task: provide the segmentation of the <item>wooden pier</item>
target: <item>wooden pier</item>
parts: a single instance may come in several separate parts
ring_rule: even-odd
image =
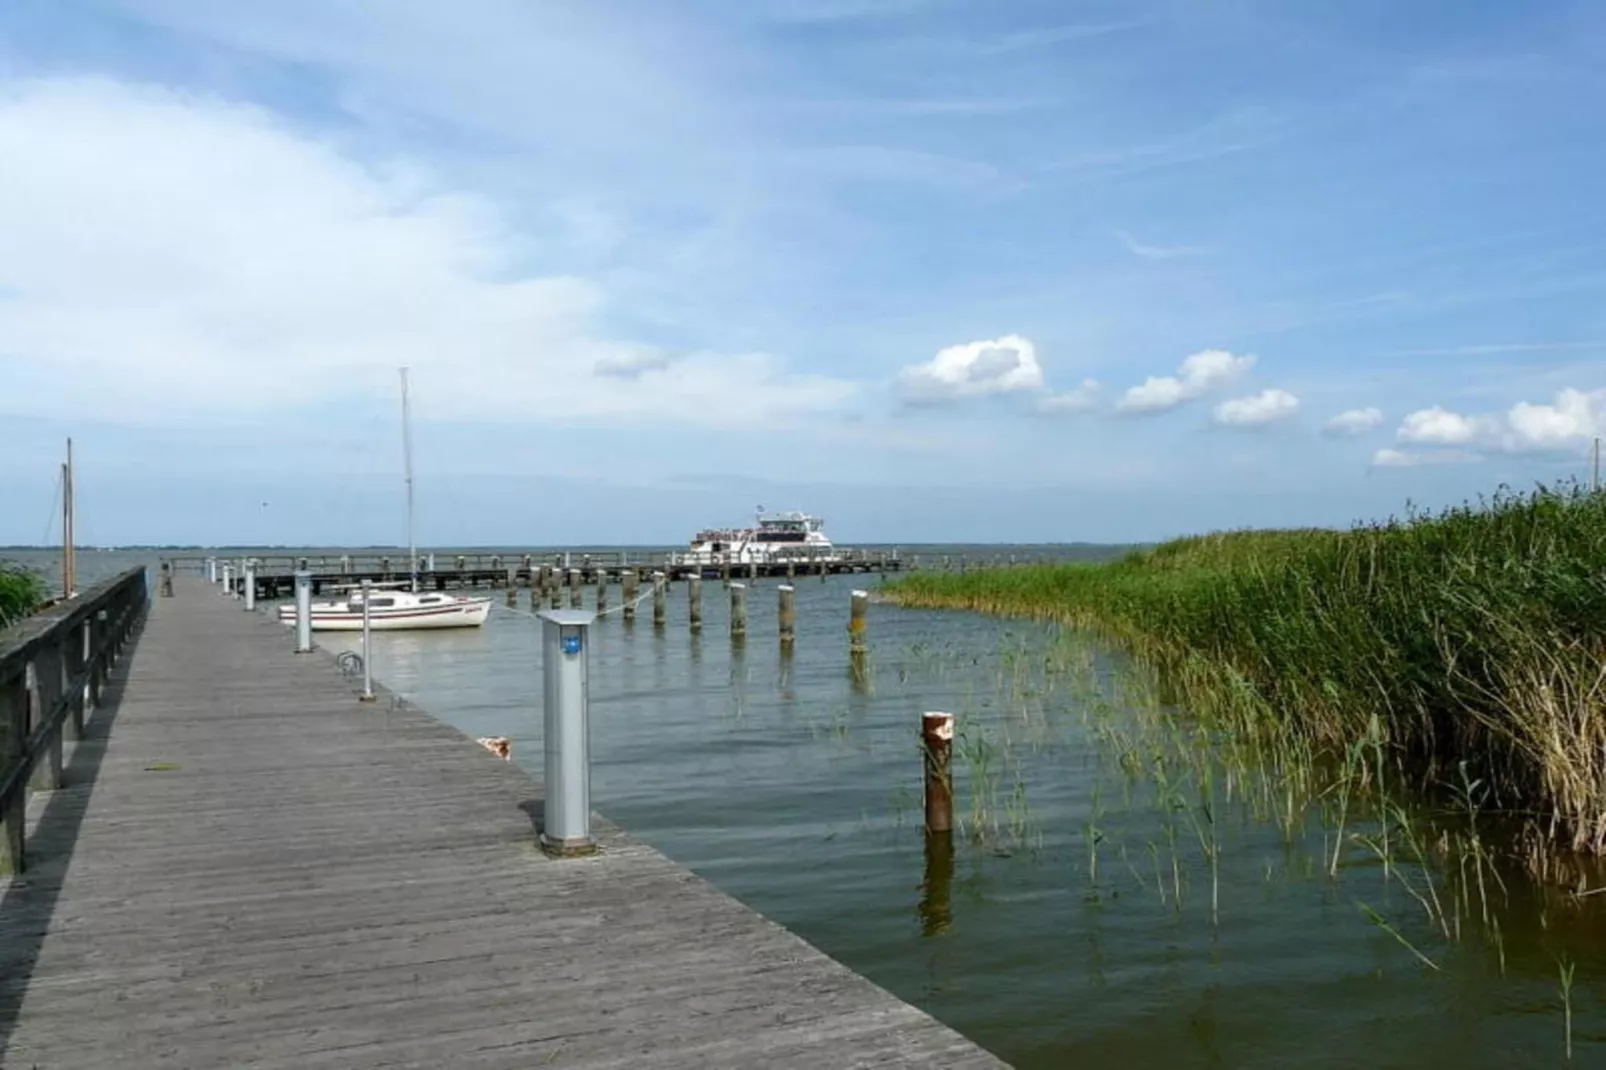
[[[0,1065],[58,1070],[107,1066],[262,1067],[998,1067],[997,1059],[606,823],[598,825],[602,851],[589,859],[551,860],[535,847],[542,793],[523,771],[392,695],[363,706],[328,656],[293,654],[286,630],[204,582],[181,574],[115,663],[76,743],[69,743],[59,789],[30,795],[24,873],[0,880]],[[22,658],[0,632],[0,667]]]

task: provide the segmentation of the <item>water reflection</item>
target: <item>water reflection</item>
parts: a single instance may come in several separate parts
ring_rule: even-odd
[[[954,874],[954,852],[952,832],[928,832],[924,833],[924,876],[918,908],[922,935],[928,938],[949,932],[952,922],[951,899],[951,886]]]

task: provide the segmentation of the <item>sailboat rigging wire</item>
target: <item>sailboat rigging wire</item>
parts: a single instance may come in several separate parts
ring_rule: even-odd
[[[63,472],[58,469],[49,513],[47,517],[39,543],[42,546],[49,545],[57,519],[61,514],[61,497],[63,490]]]

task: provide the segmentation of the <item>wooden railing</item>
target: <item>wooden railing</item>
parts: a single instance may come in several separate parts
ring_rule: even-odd
[[[19,873],[25,869],[24,838],[29,790],[55,790],[62,785],[64,744],[82,737],[86,711],[99,704],[105,677],[149,604],[145,569],[135,567],[73,599],[66,600],[0,633],[0,874]]]

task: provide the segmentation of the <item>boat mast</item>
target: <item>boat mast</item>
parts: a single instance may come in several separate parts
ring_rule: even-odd
[[[414,486],[408,381],[408,368],[402,367],[400,371],[404,464],[405,477],[410,586],[413,593],[418,591],[418,572],[414,525]]]
[[[66,460],[62,467],[63,495],[63,596],[71,599],[76,593],[73,471],[72,441],[69,436],[66,445]]]

